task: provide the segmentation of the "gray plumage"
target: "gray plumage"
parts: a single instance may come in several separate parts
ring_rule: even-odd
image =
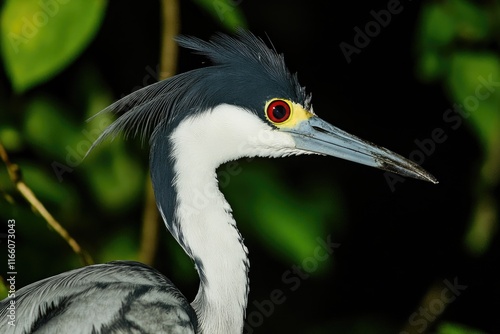
[[[16,314],[15,328],[8,325],[7,308],[11,299],[6,299],[0,302],[0,327],[2,333],[172,333],[186,334],[195,332],[197,321],[195,313],[184,297],[165,276],[149,267],[137,262],[117,261],[106,264],[99,264],[85,267],[67,272],[36,282],[21,289],[16,292]]]

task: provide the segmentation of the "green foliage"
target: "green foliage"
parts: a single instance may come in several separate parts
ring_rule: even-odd
[[[231,31],[234,31],[238,28],[244,28],[247,26],[245,17],[242,11],[239,7],[239,4],[243,1],[223,0],[195,0],[196,3],[206,10],[207,13],[214,17],[215,21],[225,28]]]
[[[40,152],[56,159],[63,160],[66,156],[66,147],[72,147],[79,141],[78,126],[66,116],[67,112],[57,101],[47,96],[36,96],[27,103],[25,110],[24,132],[24,138]],[[52,124],[47,128],[46,124]]]
[[[219,170],[219,176],[220,186],[231,205],[234,215],[239,227],[244,235],[252,235],[261,242],[262,246],[268,248],[269,253],[274,254],[286,263],[301,265],[305,259],[314,257],[316,248],[320,245],[321,241],[327,241],[331,230],[339,230],[343,219],[342,202],[334,187],[317,184],[312,184],[304,189],[299,189],[291,186],[287,180],[279,174],[275,161],[268,163],[261,161],[256,161],[249,163],[242,161],[237,161],[221,166]],[[176,244],[169,244],[169,253],[175,253],[174,264],[176,270],[175,275],[184,280],[188,278],[192,279],[194,273],[192,262]],[[318,261],[318,269],[309,274],[318,275],[333,264],[330,258],[328,261]]]
[[[465,240],[466,248],[472,253],[478,255],[483,253],[487,250],[499,220],[499,213],[491,197],[491,193],[500,181],[500,136],[498,132],[500,125],[500,60],[497,52],[486,47],[496,42],[498,26],[495,22],[495,16],[498,12],[498,6],[495,1],[479,5],[467,0],[453,0],[440,2],[426,2],[423,7],[416,43],[417,57],[417,74],[425,82],[441,82],[448,94],[449,98],[462,112],[458,114],[463,123],[468,123],[480,142],[485,156],[481,172],[478,189],[478,199],[468,235]]]
[[[146,172],[145,166],[140,164],[137,160],[132,159],[129,153],[123,149],[113,149],[115,150],[104,152],[100,151],[99,157],[88,161],[93,166],[87,169],[87,179],[92,188],[93,193],[96,194],[95,200],[104,208],[118,211],[131,204],[136,200],[141,193]],[[121,146],[119,143],[113,146]]]
[[[423,7],[421,15],[420,24],[416,41],[419,55],[418,62],[418,69],[417,73],[423,80],[430,81],[446,76],[449,69],[449,57],[452,53],[457,40],[465,41],[469,43],[483,41],[490,37],[492,28],[489,22],[486,9],[478,7],[474,4],[466,0],[453,0],[442,2],[426,2]]]
[[[99,262],[105,263],[107,262],[119,260],[132,260],[137,261],[138,248],[139,242],[137,234],[131,229],[126,227],[119,230],[113,232],[110,238],[106,241],[103,249],[101,249],[99,257]]]
[[[80,200],[79,195],[76,190],[67,183],[63,183],[55,182],[53,172],[44,168],[40,168],[40,166],[30,161],[19,161],[22,166],[23,177],[35,194],[40,194],[45,204],[52,206],[57,206],[60,213],[60,217],[69,217],[80,210]]]
[[[474,127],[476,133],[486,149],[495,149],[493,145],[497,135],[497,130],[500,126],[500,60],[496,54],[489,52],[456,51],[451,57],[451,62],[450,70],[446,83],[450,90],[453,100],[461,102],[466,110],[471,114],[469,119]],[[484,87],[484,82],[490,82],[491,86]]]
[[[240,166],[234,170],[239,172],[228,180],[225,192],[234,209],[236,217],[240,225],[244,224],[245,234],[255,234],[263,241],[263,245],[269,248],[271,252],[280,256],[288,263],[301,263],[305,259],[314,255],[314,251],[318,244],[318,239],[325,240],[328,236],[326,231],[331,230],[333,221],[338,224],[342,217],[342,204],[340,198],[333,187],[327,187],[320,184],[315,184],[305,189],[296,189],[279,174],[276,165],[256,162],[250,164],[236,163]],[[331,265],[332,261],[326,261],[321,265]]]
[[[0,299],[3,299],[7,297],[8,293],[8,286],[2,281],[0,281]]]
[[[22,145],[22,139],[20,133],[13,127],[9,125],[4,124],[0,124],[0,141],[3,143],[7,150],[12,151],[16,151],[20,149]]]
[[[102,0],[72,1],[6,0],[0,15],[1,27],[2,54],[6,69],[9,75],[15,90],[20,93],[36,85],[49,79],[63,69],[75,59],[90,42],[100,26],[105,10],[106,1]]]
[[[485,332],[456,323],[446,322],[444,322],[439,325],[437,332],[437,334],[486,334]]]

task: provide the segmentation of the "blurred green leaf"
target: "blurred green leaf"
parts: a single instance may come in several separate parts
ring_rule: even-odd
[[[54,100],[46,96],[37,96],[30,101],[26,107],[26,111],[24,129],[24,137],[35,147],[45,153],[47,153],[53,158],[63,161],[67,160],[67,156],[73,154],[77,155],[76,159],[81,160],[83,151],[79,153],[73,153],[75,145],[80,140],[78,127],[71,122],[66,115],[67,111],[59,104]]]
[[[140,159],[135,158],[124,148],[131,146],[131,141],[128,142],[118,137],[115,141],[105,141],[88,154],[83,163],[86,181],[93,195],[94,200],[107,210],[122,210],[136,200],[143,193],[146,170],[146,165],[140,163]],[[100,73],[96,67],[87,64],[79,73],[78,80],[75,84],[74,90],[78,92],[79,99],[78,104],[84,106],[86,117],[91,117],[112,103],[111,94]],[[80,143],[74,147],[76,152],[85,151],[84,155],[92,144],[114,120],[115,116],[111,114],[103,114],[84,125],[86,127],[80,131]]]
[[[15,151],[20,149],[21,147],[23,142],[21,134],[14,128],[10,126],[4,126],[0,125],[0,141],[4,146],[7,151]]]
[[[442,322],[438,327],[437,333],[440,334],[486,334],[485,332],[469,327],[460,324],[448,322]]]
[[[446,58],[441,49],[445,47],[451,42],[455,35],[455,27],[453,19],[449,12],[445,10],[443,6],[439,3],[433,3],[426,2],[423,6],[420,23],[419,35],[417,41],[417,52],[419,53],[417,74],[422,80],[429,81],[434,80],[443,75],[447,65]]]
[[[451,61],[451,66],[447,84],[453,99],[462,105],[464,109],[470,116],[466,116],[471,122],[476,133],[487,149],[491,149],[500,125],[500,60],[496,54],[485,52],[460,51],[453,54]]]
[[[107,107],[114,102],[115,99],[112,94],[99,69],[95,66],[91,66],[86,64],[79,74],[79,79],[76,83],[77,87],[75,88],[77,95],[84,98],[83,104],[85,108],[85,118],[88,120],[99,112]],[[94,131],[99,131],[94,133],[95,137],[94,139],[103,132],[106,127],[110,125],[114,118],[110,116],[108,117],[99,117],[100,121],[98,126],[93,125],[93,122],[87,122],[86,129],[91,133]]]
[[[421,80],[426,81],[432,81],[440,77],[445,73],[448,66],[447,59],[434,49],[428,48],[422,50],[422,53],[419,59],[419,68],[418,75]]]
[[[441,3],[431,2],[427,2],[423,9],[422,16],[422,21],[423,25],[421,32],[425,40],[427,45],[445,45],[450,43],[456,34],[456,28],[452,11],[445,7],[445,5]]]
[[[490,195],[486,192],[481,192],[475,206],[470,226],[465,237],[465,244],[469,253],[476,256],[482,255],[492,246],[498,227],[496,221],[498,214],[498,206]]]
[[[93,151],[91,159],[86,159],[86,177],[94,195],[94,199],[101,207],[105,207],[108,210],[119,210],[133,203],[142,193],[144,187],[145,177],[145,172],[144,167],[125,150],[123,142],[117,141],[107,144],[103,144],[101,149]]]
[[[110,239],[106,241],[104,248],[100,251],[99,262],[105,263],[106,262],[120,260],[130,260],[137,261],[138,248],[139,242],[137,239],[137,233],[132,230],[128,228],[124,228],[119,231],[115,231]]]
[[[421,21],[422,26],[420,30],[426,44],[432,46],[449,46],[457,37],[465,40],[474,41],[483,40],[489,37],[490,28],[486,10],[466,0],[453,0],[442,2],[427,2],[423,7]]]
[[[74,190],[71,184],[67,183],[58,182],[50,167],[37,165],[29,162],[20,161],[20,164],[24,180],[35,194],[45,205],[52,204],[57,207],[57,214],[61,219],[63,216],[70,217],[74,216],[75,212],[79,212],[78,206],[79,202],[78,194]],[[70,222],[65,220],[66,224]]]
[[[447,74],[448,68],[450,49],[457,40],[466,41],[469,43],[485,40],[490,36],[490,26],[486,10],[466,0],[454,0],[443,2],[428,2],[424,3],[420,20],[419,38],[417,40],[417,52],[419,53],[418,64],[418,75],[422,80],[429,81],[435,80]]]
[[[6,68],[16,92],[22,92],[52,77],[73,61],[89,43],[97,31],[104,15],[106,2],[102,0],[72,1],[51,0],[7,0],[4,5],[0,14],[1,28],[2,53]]]
[[[271,165],[262,166],[253,165],[245,165],[244,175],[231,177],[230,184],[226,192],[234,209],[234,213],[244,224],[250,225],[253,234],[257,231],[267,247],[287,260],[299,264],[305,259],[314,255],[314,250],[324,241],[328,238],[329,223],[333,220],[339,220],[342,211],[339,205],[338,196],[334,196],[331,189],[326,190],[320,184],[306,192],[299,193],[286,185],[285,181],[280,178],[276,168]]]
[[[430,81],[440,79],[457,109],[461,109],[460,116],[469,124],[479,140],[484,154],[478,186],[478,192],[472,220],[465,238],[465,245],[468,252],[477,256],[485,253],[491,245],[498,223],[498,212],[489,192],[497,185],[500,178],[500,135],[497,130],[500,126],[500,60],[496,51],[489,51],[488,45],[495,43],[496,38],[494,32],[499,29],[494,18],[499,6],[494,3],[483,3],[479,5],[471,1],[463,0],[450,0],[438,2],[426,2],[423,6],[419,31],[420,35],[417,43],[418,61],[418,74],[422,80]]]
[[[52,161],[52,169],[54,173],[54,180],[64,181],[67,174],[72,172],[84,162],[83,158],[96,138],[112,120],[112,115],[104,115],[94,122],[87,123],[85,129],[81,129],[68,119],[66,110],[50,98],[37,96],[27,104],[24,131],[25,137],[40,152],[47,154]],[[86,158],[85,163],[87,168],[82,169],[96,201],[102,206],[112,210],[117,210],[131,203],[142,193],[145,173],[144,167],[123,148],[128,144],[121,140],[117,140],[112,143],[103,143]],[[85,99],[88,109],[95,113],[96,108],[100,108],[109,101],[106,93],[92,93],[102,86],[99,82],[95,82]],[[50,188],[49,184],[45,185]]]
[[[490,29],[487,13],[485,9],[476,5],[474,2],[466,0],[452,0],[444,6],[452,13],[456,28],[456,31],[460,38],[469,41],[476,41],[483,40],[489,37]]]
[[[238,28],[245,28],[247,25],[244,14],[243,13],[239,6],[242,0],[195,0],[195,2],[208,12],[212,16],[224,27],[229,30],[234,31]]]
[[[0,301],[8,296],[8,288],[5,283],[4,283],[2,279],[0,282]]]

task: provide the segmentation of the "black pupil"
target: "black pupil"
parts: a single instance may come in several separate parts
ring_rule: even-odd
[[[286,111],[287,113],[285,106],[279,104],[273,107],[273,116],[278,120],[280,120],[286,116]]]

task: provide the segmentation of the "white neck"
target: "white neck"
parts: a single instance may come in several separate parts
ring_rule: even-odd
[[[173,167],[175,176],[173,184],[176,192],[175,224],[171,224],[175,230],[172,232],[187,253],[194,259],[200,278],[200,288],[192,305],[197,315],[201,332],[207,334],[242,333],[248,292],[248,274],[249,264],[246,249],[231,213],[231,208],[218,188],[215,169],[224,162],[246,156],[280,156],[292,153],[294,142],[289,136],[277,133],[254,114],[231,105],[222,105],[211,110],[183,120],[168,138],[172,144]],[[276,145],[284,149],[276,153]]]
[[[182,220],[181,233],[184,244],[189,248],[187,252],[193,256],[195,261],[200,278],[200,287],[197,295],[192,305],[196,312],[202,333],[241,333],[248,292],[248,265],[247,250],[243,243],[235,222],[230,213],[230,207],[218,189],[215,174],[207,171],[203,172],[193,164],[190,172],[184,170],[183,182],[177,182],[176,186],[178,190],[178,206],[177,219]],[[188,177],[191,171],[197,177]]]

